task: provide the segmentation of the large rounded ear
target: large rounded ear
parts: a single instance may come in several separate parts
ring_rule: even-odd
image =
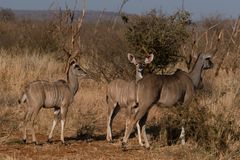
[[[74,58],[71,60],[70,60],[69,64],[70,66],[77,62],[78,61]]]
[[[199,57],[204,54],[201,52],[197,53],[199,54],[195,53],[193,54],[193,58],[195,59],[199,59],[197,58]]]
[[[211,55],[209,54],[205,54],[204,57],[204,59],[211,58]]]
[[[135,56],[129,53],[128,54],[128,59],[131,63],[136,64],[136,61]]]
[[[151,54],[149,56],[145,58],[145,64],[150,64],[153,60],[154,56],[155,55]]]

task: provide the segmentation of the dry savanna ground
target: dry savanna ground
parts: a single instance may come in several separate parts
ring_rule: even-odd
[[[62,145],[59,140],[60,138],[60,126],[57,126],[54,135],[54,140],[53,144],[46,143],[47,138],[52,122],[53,114],[53,110],[49,109],[42,109],[40,112],[36,122],[35,128],[40,145],[36,145],[31,144],[31,135],[28,131],[28,144],[22,144],[21,123],[24,111],[24,106],[19,107],[17,101],[21,92],[21,88],[30,81],[38,79],[53,81],[57,79],[65,78],[64,71],[65,64],[51,56],[39,53],[29,54],[27,50],[22,50],[21,56],[14,56],[8,52],[20,52],[17,50],[10,50],[12,51],[1,50],[0,56],[0,99],[0,105],[1,109],[0,114],[0,159],[97,159],[194,159],[215,159],[216,157],[224,159],[235,159],[240,158],[239,147],[239,141],[227,136],[228,151],[218,153],[215,149],[209,151],[202,146],[198,144],[194,138],[189,138],[186,145],[182,146],[177,143],[170,146],[163,144],[161,138],[153,138],[152,131],[157,133],[156,128],[157,124],[161,124],[161,120],[166,120],[166,112],[156,107],[152,108],[148,123],[148,133],[151,138],[151,150],[146,150],[138,145],[137,138],[133,135],[128,144],[128,151],[123,152],[120,147],[120,139],[123,135],[124,127],[124,110],[119,114],[114,122],[113,128],[115,139],[115,143],[109,143],[105,141],[106,129],[106,104],[105,99],[106,83],[97,81],[90,79],[81,80],[80,84],[80,88],[69,110],[65,132],[65,138],[68,145]],[[221,69],[217,78],[213,77],[215,69],[204,74],[206,90],[201,91],[205,94],[200,94],[198,99],[199,107],[207,109],[211,113],[219,115],[226,121],[234,119],[239,127],[239,99],[237,95],[239,91],[239,68],[234,72]],[[225,131],[224,126],[225,123],[219,122],[215,117],[203,119],[210,122],[207,123],[211,128],[211,124],[215,125],[219,125],[222,131],[216,132],[220,134]],[[200,129],[205,130],[204,125]],[[197,117],[200,115],[195,115],[192,117]],[[201,112],[196,113],[201,115]],[[229,136],[233,134],[227,134]]]

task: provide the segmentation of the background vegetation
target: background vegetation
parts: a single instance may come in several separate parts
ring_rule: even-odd
[[[169,73],[174,72],[178,67],[188,72],[195,60],[194,56],[201,52],[206,52],[212,55],[215,66],[213,70],[204,73],[204,89],[197,92],[196,99],[190,106],[177,114],[157,107],[152,108],[148,122],[148,132],[151,138],[153,148],[149,153],[149,157],[153,158],[158,155],[160,146],[164,145],[172,152],[176,151],[177,156],[184,158],[213,159],[217,158],[232,159],[240,157],[239,131],[240,121],[239,115],[240,91],[239,86],[240,78],[239,74],[240,50],[239,19],[223,19],[219,16],[209,17],[197,22],[192,22],[188,13],[182,10],[171,16],[153,11],[140,16],[132,15],[122,15],[123,21],[118,21],[116,27],[112,27],[113,23],[100,18],[98,22],[90,22],[84,21],[80,34],[81,42],[78,58],[82,66],[92,73],[94,79],[84,80],[80,85],[80,90],[77,94],[75,100],[70,109],[66,129],[66,135],[85,140],[104,137],[106,128],[106,111],[105,94],[107,82],[118,77],[129,80],[134,79],[134,67],[127,60],[127,53],[131,52],[140,57],[151,52],[155,55],[154,63],[149,67],[149,71]],[[43,79],[51,81],[65,77],[64,70],[68,56],[64,51],[64,48],[69,50],[71,43],[71,26],[68,21],[60,24],[63,17],[56,18],[57,13],[52,20],[39,20],[17,19],[10,10],[1,10],[0,16],[0,109],[0,140],[1,144],[8,144],[21,136],[19,122],[23,116],[24,108],[17,108],[17,100],[24,85],[31,81],[38,79]],[[189,148],[183,149],[186,153],[191,148],[196,148],[196,155],[182,155],[182,149],[176,149],[174,144],[180,128],[180,123],[182,118],[186,119],[186,130]],[[41,134],[49,132],[53,115],[51,110],[41,110],[36,127],[36,132]],[[124,111],[115,119],[114,133],[121,133],[124,128]],[[165,141],[169,145],[173,145],[172,150],[166,146]],[[64,27],[63,32],[59,32],[59,27]],[[167,134],[164,137],[161,133]],[[73,26],[78,24],[73,22]]]
[[[167,16],[154,10],[151,11],[144,16],[139,16],[131,17],[127,23],[128,24],[126,33],[126,38],[134,52],[139,54],[145,55],[150,53],[154,53],[154,60],[152,64],[152,70],[164,69],[170,64],[174,65],[179,59],[182,55],[178,51],[181,45],[186,41],[190,34],[187,31],[187,27],[189,24],[190,18],[186,11],[178,11],[175,15],[171,16]]]

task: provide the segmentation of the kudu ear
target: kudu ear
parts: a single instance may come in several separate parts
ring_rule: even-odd
[[[203,59],[211,58],[213,56],[209,55],[211,54],[203,53],[202,52],[198,54],[198,58],[199,57]]]
[[[69,64],[70,66],[77,62],[78,61],[74,58],[71,60],[70,60]]]
[[[149,56],[145,58],[145,64],[150,64],[153,60],[154,56],[155,55],[151,54]]]
[[[212,56],[208,54],[206,54],[205,56],[204,54],[204,59],[211,58]]]
[[[196,54],[195,52],[192,57],[192,58],[197,59],[200,55],[201,53]]]
[[[137,63],[134,55],[133,55],[129,53],[128,54],[128,59],[131,63],[136,64]]]

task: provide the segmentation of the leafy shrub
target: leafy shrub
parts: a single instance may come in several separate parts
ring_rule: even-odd
[[[192,141],[197,142],[198,146],[199,146],[207,151],[212,152],[217,155],[223,154],[228,151],[230,151],[230,147],[232,143],[238,141],[240,138],[240,132],[238,129],[236,121],[233,119],[231,115],[227,116],[222,114],[214,114],[207,109],[206,107],[200,106],[196,103],[192,103],[189,107],[185,107],[178,110],[176,108],[172,110],[179,114],[167,114],[154,123],[150,128],[161,128],[161,133],[158,132],[158,136],[154,136],[157,140],[160,136],[161,141],[163,139],[165,144],[167,140],[168,145],[174,144],[178,141],[181,132],[182,122],[184,119],[185,126],[185,130],[187,141]],[[167,137],[161,137],[165,135]],[[164,134],[162,133],[167,132]]]
[[[132,17],[127,21],[125,20],[128,26],[128,30],[126,32],[126,36],[127,40],[134,51],[135,52],[141,55],[148,53],[153,53],[155,56],[153,64],[153,69],[159,69],[157,68],[164,69],[167,65],[176,63],[178,59],[179,55],[178,50],[188,37],[187,26],[190,21],[190,17],[188,13],[184,11],[180,11],[172,16],[168,16],[161,14],[159,14],[154,10],[143,16],[136,16]]]

